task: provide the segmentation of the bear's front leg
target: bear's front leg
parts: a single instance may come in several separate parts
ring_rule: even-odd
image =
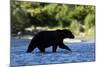
[[[60,43],[59,46],[60,48],[68,50],[72,52],[72,50],[67,46],[62,43]]]

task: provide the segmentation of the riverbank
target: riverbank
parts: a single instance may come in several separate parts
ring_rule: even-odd
[[[84,36],[86,37],[79,36],[75,36],[75,39],[71,39],[65,38],[63,42],[66,43],[76,43],[88,41],[93,41],[94,43],[95,39],[94,37],[88,37]],[[22,36],[15,36],[10,38],[17,39],[26,39],[30,40],[35,36],[29,35],[26,35]]]

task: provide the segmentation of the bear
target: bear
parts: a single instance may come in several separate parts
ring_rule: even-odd
[[[39,49],[41,53],[45,53],[45,48],[47,48],[51,46],[52,46],[52,51],[55,52],[56,52],[57,46],[59,46],[59,48],[65,49],[69,51],[71,51],[71,50],[68,46],[64,45],[63,40],[63,39],[68,38],[69,38],[73,39],[74,37],[74,36],[71,31],[67,29],[62,29],[64,30],[60,30],[46,31],[42,31],[37,33],[32,39],[30,43],[26,52],[29,53],[30,53],[36,48],[38,48]]]

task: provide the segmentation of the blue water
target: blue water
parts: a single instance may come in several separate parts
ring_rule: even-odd
[[[27,48],[30,42],[30,40],[28,39],[13,39],[15,38],[11,39],[11,66],[19,66],[32,65],[43,64],[47,64],[62,63],[66,63],[81,62],[86,62],[95,61],[95,45],[94,41],[90,40],[91,41],[86,41],[78,43],[65,43],[65,45],[68,45],[72,50],[72,52],[68,52],[67,50],[63,49],[57,48],[57,52],[56,53],[52,53],[52,47],[50,47],[46,49],[46,53],[43,54],[39,52],[40,51],[36,48],[32,53],[26,53]]]

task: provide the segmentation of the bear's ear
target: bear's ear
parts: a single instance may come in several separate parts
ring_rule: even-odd
[[[55,31],[59,31],[58,32],[62,30],[58,29]]]
[[[69,29],[63,29],[63,31],[67,31],[65,30],[69,31]]]
[[[63,34],[63,31],[59,29],[57,31],[56,29],[57,35],[59,38],[62,38]]]
[[[59,37],[61,33],[61,30],[59,29],[57,29],[56,32]]]
[[[63,32],[68,32],[66,33],[70,32],[70,33],[72,32],[68,29],[63,29]]]

